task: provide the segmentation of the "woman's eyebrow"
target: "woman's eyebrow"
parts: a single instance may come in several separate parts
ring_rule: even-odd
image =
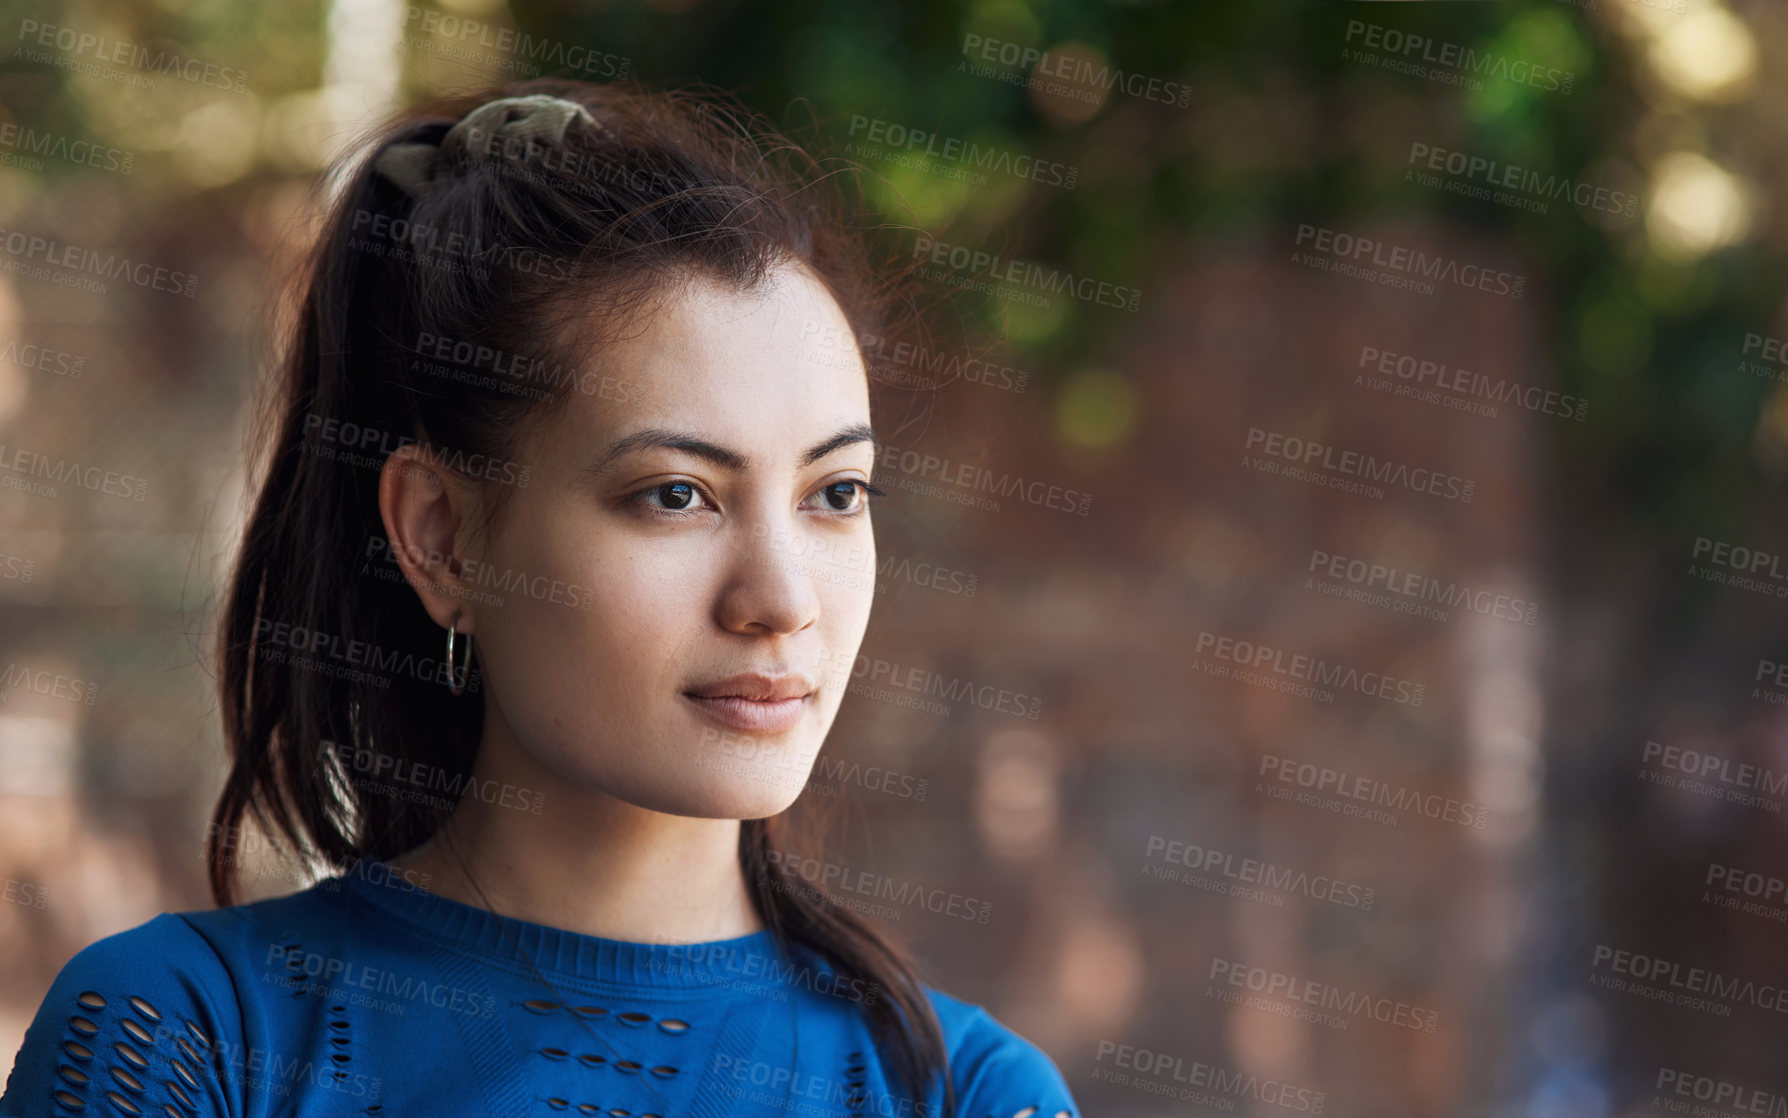
[[[689,454],[731,471],[744,471],[751,467],[750,459],[742,453],[719,445],[690,433],[661,428],[645,428],[615,440],[597,461],[585,469],[585,473],[593,476],[602,474],[616,461],[626,454],[649,448],[669,449]],[[800,464],[804,467],[812,465],[840,448],[860,442],[869,442],[879,454],[882,443],[869,424],[851,424],[810,448],[802,455]]]
[[[805,467],[814,464],[840,448],[860,442],[869,442],[879,458],[881,442],[872,428],[866,424],[854,424],[844,428],[834,435],[810,448],[802,457],[801,465]]]

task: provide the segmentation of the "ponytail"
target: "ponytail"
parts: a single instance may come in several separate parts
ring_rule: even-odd
[[[948,1062],[942,1034],[912,960],[869,923],[815,887],[782,870],[780,854],[788,848],[779,833],[788,820],[785,814],[741,823],[740,855],[755,908],[764,922],[785,943],[809,948],[832,963],[842,976],[864,987],[851,992],[860,995],[874,1038],[894,1052],[899,1075],[915,1095],[923,1096],[923,1086]],[[955,1112],[953,1085],[945,1074],[943,1115]]]

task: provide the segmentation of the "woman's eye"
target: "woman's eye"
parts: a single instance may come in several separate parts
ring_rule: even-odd
[[[675,481],[652,486],[637,492],[628,501],[643,505],[655,515],[684,514],[713,507],[699,487],[689,482]],[[854,516],[867,511],[867,497],[884,495],[883,491],[865,481],[849,479],[821,487],[802,505],[809,508],[816,498],[821,502],[820,511],[839,516]]]
[[[682,482],[669,482],[640,491],[632,500],[645,504],[649,507],[674,511],[687,511],[695,507],[695,502],[700,496],[700,492],[692,483]],[[647,499],[655,494],[662,498],[662,503],[657,503]]]
[[[867,497],[884,495],[883,491],[864,481],[850,479],[822,487],[815,495],[824,501],[826,511],[850,515],[867,509]]]

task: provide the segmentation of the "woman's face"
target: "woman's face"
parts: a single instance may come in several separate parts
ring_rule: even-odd
[[[646,317],[630,337],[606,347],[562,408],[543,414],[519,441],[514,460],[530,472],[472,567],[456,572],[463,591],[501,595],[501,606],[467,593],[423,597],[442,626],[461,610],[460,630],[473,632],[487,710],[482,768],[505,779],[593,788],[652,811],[707,818],[759,818],[780,812],[797,797],[838,709],[871,609],[876,558],[865,490],[875,463],[865,370],[853,346],[813,354],[809,339],[850,337],[849,326],[828,291],[804,269],[783,268],[767,289],[743,295],[698,281]],[[468,517],[455,513],[457,539],[464,548]]]

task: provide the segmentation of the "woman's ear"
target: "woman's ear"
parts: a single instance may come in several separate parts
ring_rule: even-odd
[[[378,501],[389,551],[432,619],[444,629],[457,620],[462,635],[475,631],[475,611],[466,590],[463,561],[456,550],[464,527],[470,523],[475,491],[417,444],[406,444],[389,455],[381,472]]]

